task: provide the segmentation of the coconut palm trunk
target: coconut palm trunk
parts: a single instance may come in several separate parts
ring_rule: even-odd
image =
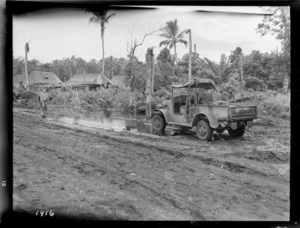
[[[175,59],[174,63],[177,64],[177,56],[176,43],[174,45],[174,51]]]
[[[25,87],[28,91],[29,89],[29,81],[28,76],[27,61],[27,57],[29,50],[29,45],[28,41],[25,45],[25,58],[24,62],[25,68]]]
[[[243,90],[244,83],[243,70],[243,57],[244,56],[240,55],[240,66],[241,80],[241,90]]]
[[[101,31],[102,47],[102,81],[104,81],[104,72],[105,62],[105,58],[104,43],[104,24],[99,27],[101,27]]]
[[[95,8],[87,10],[87,12],[91,12],[94,16],[89,19],[89,22],[96,23],[100,25],[101,36],[102,44],[102,72],[101,74],[102,84],[106,86],[107,81],[106,83],[104,76],[105,59],[104,46],[104,38],[105,24],[108,23],[109,19],[116,14],[114,13],[108,14],[108,10],[103,8]]]
[[[28,88],[28,82],[29,84],[28,80],[29,82],[28,77],[27,60],[27,53],[25,50],[25,63],[24,61],[25,69],[25,87]]]

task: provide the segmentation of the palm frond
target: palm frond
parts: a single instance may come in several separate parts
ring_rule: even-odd
[[[161,41],[159,44],[159,48],[160,47],[164,45],[168,46],[169,45],[171,41],[169,40],[163,40],[165,41]]]
[[[98,18],[94,16],[89,19],[89,23],[99,23],[100,19],[99,21],[99,18]]]
[[[166,22],[166,26],[164,28],[165,32],[168,33],[173,36],[176,36],[178,32],[177,19],[173,20],[175,21],[170,21]]]
[[[185,45],[186,48],[188,43],[187,41],[182,39],[178,39],[177,42],[182,43]]]
[[[104,22],[107,23],[110,18],[116,15],[116,13],[113,13],[109,14],[109,15],[105,17]]]
[[[184,38],[182,37],[186,34],[187,30],[186,28],[185,30],[184,30],[177,35],[178,40],[179,39]]]
[[[173,38],[172,35],[167,32],[165,33],[163,33],[159,34],[159,36],[164,38],[171,39]]]
[[[204,58],[206,62],[207,62],[208,66],[212,71],[213,73],[217,75],[218,73],[218,68],[217,70],[213,62],[205,57]]]

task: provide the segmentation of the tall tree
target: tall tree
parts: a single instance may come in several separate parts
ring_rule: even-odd
[[[104,57],[105,59],[104,46],[104,38],[105,24],[107,24],[110,18],[116,14],[114,13],[108,13],[108,10],[106,9],[90,9],[86,11],[93,13],[92,14],[94,15],[89,19],[89,22],[94,23],[96,23],[100,25],[101,34],[102,46],[102,82],[104,82],[104,68],[105,64]]]
[[[219,64],[217,64],[207,58],[204,58],[207,64],[203,71],[204,73],[209,74],[216,80],[216,82],[222,83],[223,82],[228,81],[229,78],[231,73],[232,73],[232,70],[230,62],[230,58],[227,58],[225,54],[222,54],[220,60]],[[208,71],[211,70],[211,72]]]
[[[232,53],[230,56],[230,60],[232,64],[233,68],[233,69],[236,73],[239,72],[241,84],[241,89],[242,89],[244,84],[243,71],[243,56],[242,49],[239,47],[237,47]]]
[[[183,39],[183,37],[186,32],[186,30],[179,32],[179,27],[177,24],[177,19],[173,20],[175,21],[170,21],[166,22],[166,26],[161,29],[162,33],[159,35],[162,37],[167,38],[167,39],[160,42],[160,47],[163,45],[165,45],[171,49],[174,47],[175,61],[176,64],[177,62],[177,55],[176,44],[179,43],[183,43],[186,47],[188,42],[187,41]]]
[[[29,84],[28,76],[27,61],[27,56],[29,52],[30,48],[29,50],[29,42],[26,42],[25,47],[25,64],[24,62],[25,68],[25,86],[28,90],[29,88],[28,84]]]
[[[282,45],[282,49],[285,60],[285,63],[283,67],[284,67],[286,71],[286,75],[284,77],[283,82],[284,92],[286,92],[288,88],[288,84],[290,72],[290,16],[289,7],[266,7],[265,10],[270,12],[273,14],[264,16],[262,23],[259,23],[257,27],[257,32],[258,32],[263,36],[266,34],[271,33],[272,35],[276,35],[276,39],[280,40]]]

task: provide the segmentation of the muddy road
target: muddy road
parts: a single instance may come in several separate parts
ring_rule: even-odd
[[[267,123],[256,125],[240,139],[232,139],[225,133],[215,136],[212,142],[202,142],[192,135],[160,136],[89,128],[40,118],[37,112],[14,108],[13,128],[13,206],[15,211],[25,211],[35,214],[37,210],[51,210],[55,215],[67,215],[85,219],[163,220],[289,220],[289,177],[290,129],[288,121],[272,124]]]

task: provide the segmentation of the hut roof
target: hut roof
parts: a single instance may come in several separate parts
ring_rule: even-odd
[[[67,83],[67,85],[89,85],[94,84],[96,85],[103,84],[102,78],[101,77],[101,73],[86,73],[84,74],[76,74],[71,78],[70,79]],[[111,84],[111,82],[108,78],[104,76],[104,77],[106,81],[105,83]]]
[[[55,73],[51,72],[36,71],[32,71],[28,76],[28,84],[31,85],[50,85],[59,86],[63,84],[61,80],[57,77]],[[13,76],[13,84],[17,86],[19,85],[21,81],[24,83],[25,83],[25,75],[23,74],[19,75],[17,75]]]
[[[70,78],[70,80],[66,83],[69,84],[102,84],[101,74],[99,73],[87,73],[85,74],[76,74]]]

